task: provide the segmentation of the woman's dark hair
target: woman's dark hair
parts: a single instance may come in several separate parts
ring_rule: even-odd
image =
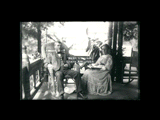
[[[109,45],[107,44],[105,44],[101,46],[101,48],[104,47],[105,48],[104,51],[105,54],[111,54],[111,49]]]

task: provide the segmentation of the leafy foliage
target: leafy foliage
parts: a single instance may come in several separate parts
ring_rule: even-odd
[[[22,45],[26,45],[27,47],[27,53],[30,54],[36,52],[37,52],[38,48],[39,48],[38,45],[38,41],[42,40],[43,38],[42,34],[41,36],[41,31],[47,29],[47,27],[51,27],[50,26],[55,24],[52,22],[22,22]]]
[[[37,39],[38,34],[37,27],[38,29],[38,25],[40,25],[40,29],[43,30],[48,28],[46,27],[50,27],[50,26],[55,24],[52,22],[22,22],[22,40],[25,39],[27,39],[29,37],[36,39]]]
[[[124,40],[129,41],[134,38],[135,39],[137,40],[138,38],[138,27],[137,22],[124,22],[123,30]]]

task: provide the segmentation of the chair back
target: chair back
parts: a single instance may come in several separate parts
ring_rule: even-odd
[[[138,51],[133,51],[133,49],[132,47],[131,54],[131,66],[136,67],[138,67]]]

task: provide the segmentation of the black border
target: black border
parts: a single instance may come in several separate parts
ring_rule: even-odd
[[[101,105],[105,107],[106,104],[106,108],[108,106],[109,102],[113,102],[114,106],[117,105],[124,104],[128,104],[128,102],[130,103],[131,101],[131,104],[134,103],[140,102],[142,99],[141,94],[142,96],[141,92],[142,93],[141,89],[140,85],[141,87],[141,80],[139,80],[140,87],[139,85],[140,93],[139,95],[140,99],[141,100],[65,100],[62,102],[59,103],[62,105],[68,105],[69,108],[71,104],[72,106],[72,103],[69,104],[64,102],[65,101],[71,102],[76,101],[82,101],[82,105],[84,102],[85,101],[87,101],[87,106],[90,102],[92,107],[92,105],[96,107],[96,104],[94,104],[92,103],[97,101],[99,103],[97,103],[98,105],[97,106],[101,106]],[[51,100],[21,100],[19,99],[20,97],[18,94],[18,100],[20,100],[20,103],[24,103],[23,106],[26,102],[24,101],[35,101],[39,103],[39,101],[45,101],[44,104],[44,106],[49,106],[51,104],[55,105],[55,101],[61,101],[59,100],[55,100],[54,102]],[[18,61],[19,66],[20,65],[19,67],[20,69],[19,68],[18,72],[19,70],[21,75],[21,55],[20,50],[21,52],[21,42],[20,40],[18,45],[19,49],[19,59],[20,61]],[[20,82],[18,80],[18,84],[19,86],[16,88],[18,88],[18,92],[17,93],[19,94],[20,87]],[[140,57],[140,40],[139,42],[139,59]],[[20,27],[20,22],[26,22],[24,21],[19,21],[19,22],[18,26]],[[19,30],[19,41],[20,39],[20,29]],[[140,58],[139,60],[139,70],[140,68]],[[35,102],[32,104],[37,105]],[[139,22],[138,20],[139,24],[141,24],[140,20]],[[102,20],[105,21],[109,21],[107,20]],[[134,20],[129,20],[132,21],[136,21]],[[50,101],[53,103],[48,102]],[[21,78],[21,76],[20,76],[20,80]],[[61,20],[56,20],[59,21]],[[37,22],[39,21],[34,21]],[[140,74],[139,77],[140,79]],[[73,20],[72,22],[74,22]],[[140,35],[140,32],[139,33]],[[141,35],[140,36],[141,38]]]

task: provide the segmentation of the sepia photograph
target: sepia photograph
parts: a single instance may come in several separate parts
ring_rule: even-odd
[[[139,58],[140,54],[139,52],[140,44],[140,21],[37,21],[39,22],[30,21],[26,22],[20,22],[20,100],[140,100],[140,76],[139,78],[140,68],[139,64],[140,60]]]

